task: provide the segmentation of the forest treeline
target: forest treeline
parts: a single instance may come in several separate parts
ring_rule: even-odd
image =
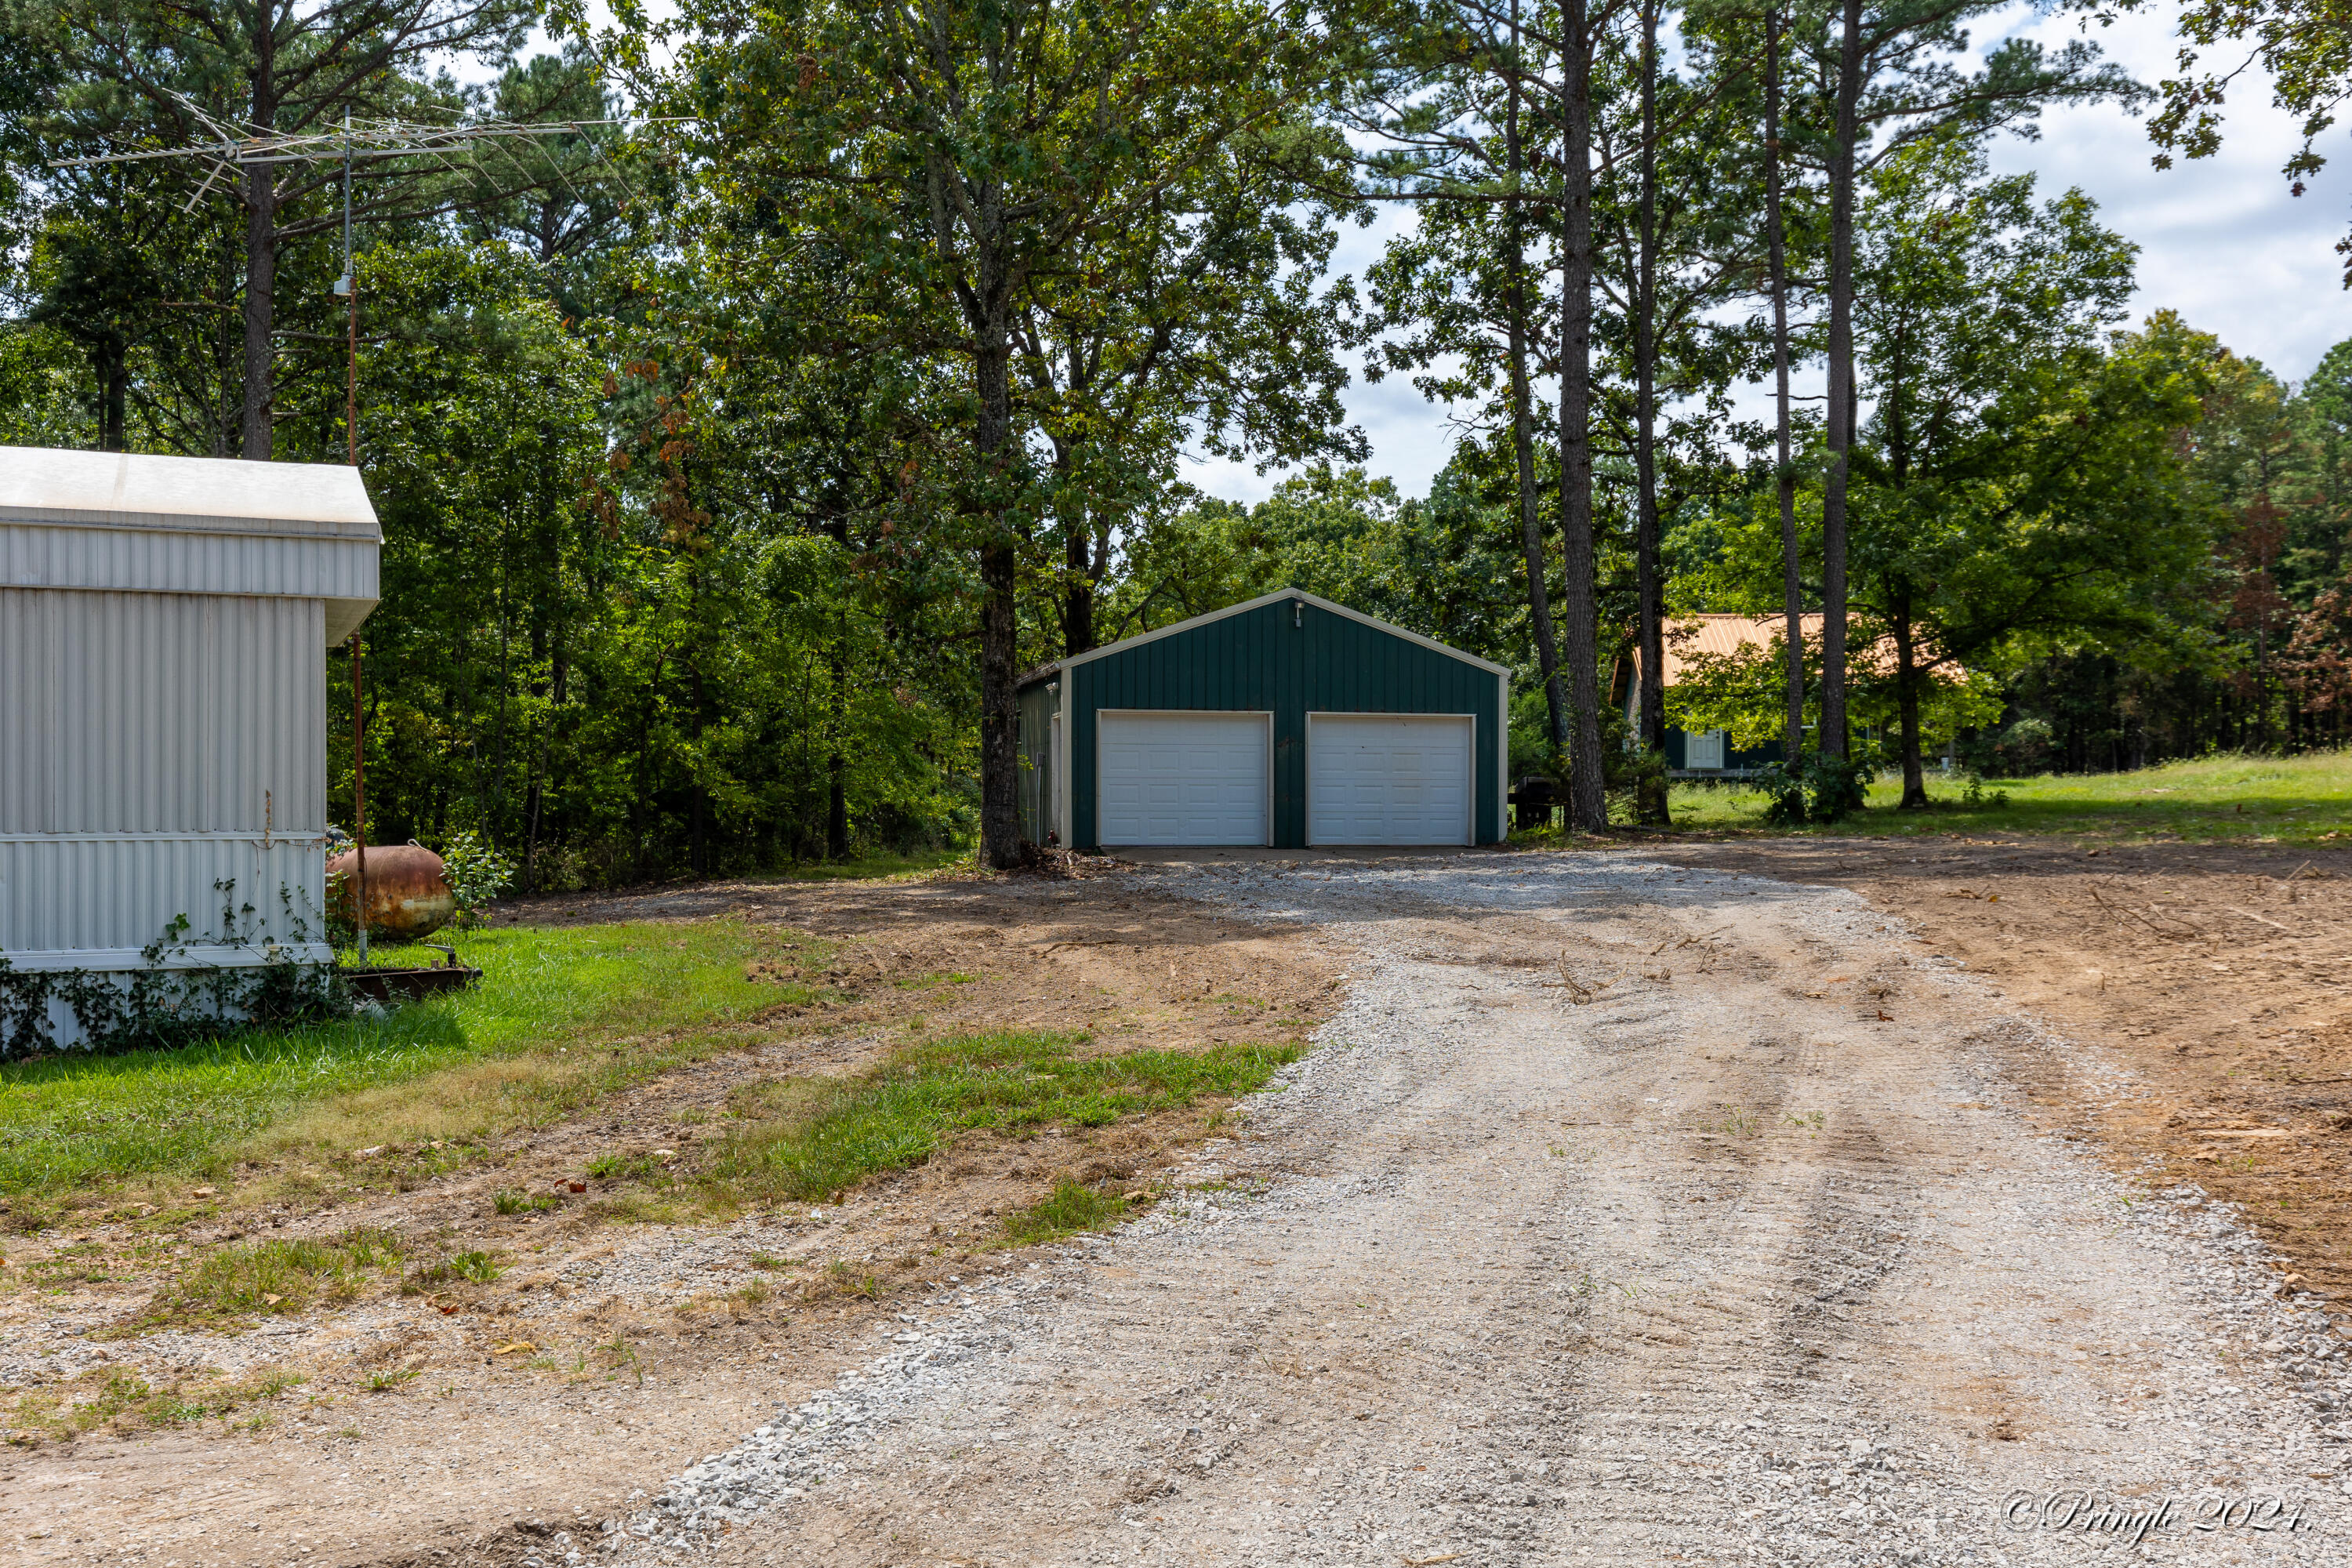
[[[697,0],[593,26],[572,0],[11,0],[0,6],[1,443],[338,462],[354,447],[384,525],[383,598],[364,641],[370,837],[485,836],[535,889],[564,889],[971,841],[996,865],[1018,858],[1013,685],[1025,667],[1293,584],[1514,667],[1513,768],[1558,779],[1573,825],[1663,813],[1661,739],[1675,723],[1788,747],[1795,809],[1842,810],[1859,770],[1899,765],[1910,805],[1927,802],[1930,758],[2001,772],[2127,767],[2204,751],[2340,745],[2351,691],[2352,342],[2294,386],[2168,310],[2127,320],[2137,252],[2084,195],[1990,172],[1986,148],[2062,103],[2147,107],[2162,155],[2210,153],[2225,127],[2195,58],[2243,35],[2319,133],[2342,83],[2322,25],[2291,0],[2184,12],[2184,75],[2151,88],[2104,63],[2093,43],[1969,45],[1994,0],[925,0],[879,10],[825,0]],[[342,292],[345,175],[335,157],[236,163],[218,132],[328,133],[345,124],[538,126],[445,153],[352,163],[354,297]],[[1408,378],[1453,451],[1425,496],[1399,495],[1339,400],[1351,374]],[[1657,667],[1681,615],[1734,610],[1795,631],[1630,705],[1632,670]],[[1185,484],[1188,452],[1285,469],[1270,500],[1243,507]],[[1414,217],[1358,277],[1330,266],[1342,233],[1399,205]],[[343,734],[331,761],[347,814],[352,759]],[[349,705],[349,663],[334,657],[331,711]]]

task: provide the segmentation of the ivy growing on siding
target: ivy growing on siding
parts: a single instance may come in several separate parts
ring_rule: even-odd
[[[300,961],[294,952],[310,941],[309,919],[295,905],[293,890],[280,884],[281,936],[264,931],[253,903],[237,904],[234,878],[213,885],[223,900],[216,932],[192,936],[193,921],[184,911],[141,952],[141,967],[130,972],[84,971],[19,973],[0,955],[0,1059],[21,1059],[58,1050],[51,1003],[62,1000],[82,1033],[74,1049],[97,1052],[178,1047],[257,1023],[309,1022],[347,1016],[353,1006],[352,996],[331,965]],[[257,955],[259,963],[232,966],[188,962],[192,947],[226,947]]]

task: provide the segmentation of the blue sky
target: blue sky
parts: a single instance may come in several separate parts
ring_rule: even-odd
[[[2301,199],[2291,196],[2278,166],[2300,142],[2293,118],[2272,105],[2266,80],[2250,71],[2231,94],[2223,150],[2215,157],[2157,172],[2143,122],[2114,105],[2070,109],[2046,114],[2038,142],[2002,137],[1990,151],[1995,172],[2032,171],[2046,195],[2077,185],[2099,204],[2105,222],[2141,247],[2135,316],[2166,306],[2290,380],[2306,375],[2327,346],[2352,335],[2352,293],[2344,292],[2335,244],[2352,225],[2352,140],[2339,128],[2322,144],[2332,163]],[[1423,493],[1450,452],[1454,438],[1445,407],[1426,404],[1405,380],[1367,384],[1359,376],[1346,395],[1349,414],[1372,442],[1371,472],[1391,477],[1409,494]],[[2090,31],[2110,58],[2150,84],[2172,71],[2176,47],[2168,5]],[[1192,464],[1187,478],[1206,493],[1245,502],[1264,498],[1284,475],[1259,475],[1246,464]],[[2022,4],[1977,31],[1979,46],[2021,32],[2055,46],[2077,35],[2081,23],[2073,16],[2039,16]],[[1333,260],[1335,270],[1359,276],[1411,214],[1387,211],[1374,228],[1347,232]],[[1751,406],[1765,407],[1759,388]]]

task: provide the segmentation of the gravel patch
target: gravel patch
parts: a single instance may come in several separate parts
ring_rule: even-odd
[[[694,1466],[602,1539],[552,1545],[533,1562],[959,1562],[2043,1563],[2113,1550],[2162,1561],[2352,1562],[2346,1340],[2237,1216],[2193,1187],[2138,1184],[2027,1119],[2039,1086],[2062,1076],[2085,1115],[2144,1090],[2092,1046],[2055,1036],[1851,894],[1612,857],[1412,858],[1353,868],[1181,867],[1143,879],[1249,918],[1310,922],[1349,957],[1346,1004],[1250,1111],[1247,1134],[1163,1175],[1185,1193],[1120,1232],[898,1315],[863,1367]]]

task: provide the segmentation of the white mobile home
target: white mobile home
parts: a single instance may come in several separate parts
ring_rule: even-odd
[[[160,961],[169,968],[203,969],[330,961],[323,931],[327,650],[354,631],[377,601],[381,529],[356,469],[346,467],[0,447],[0,955],[14,973],[129,974],[181,916],[189,922]],[[58,1045],[80,1033],[68,1009],[50,1004]]]

